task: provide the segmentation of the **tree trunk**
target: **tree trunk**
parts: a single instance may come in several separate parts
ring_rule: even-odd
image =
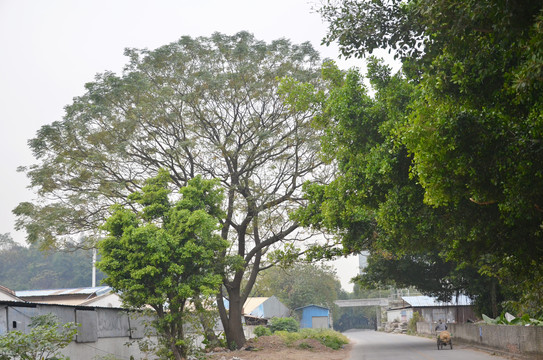
[[[184,360],[185,358],[183,354],[183,350],[180,347],[176,345],[176,337],[171,334],[176,333],[175,329],[170,329],[170,331],[169,331],[165,334],[167,339],[168,345],[170,349],[171,350],[175,360]]]
[[[181,354],[181,352],[178,348],[177,346],[173,345],[172,347],[171,345],[172,352],[175,359],[176,360],[184,360],[184,358]]]
[[[230,349],[239,349],[245,344],[246,340],[242,323],[242,306],[239,285],[230,288],[229,292],[229,307],[227,311],[221,299],[218,299],[220,316],[225,330],[227,345]]]
[[[498,317],[498,297],[497,293],[498,281],[496,278],[492,278],[490,286],[490,303],[492,307],[492,317],[494,318]]]
[[[496,318],[498,315],[497,293],[497,280],[496,278],[492,278],[491,285],[491,303],[493,315],[493,318]]]

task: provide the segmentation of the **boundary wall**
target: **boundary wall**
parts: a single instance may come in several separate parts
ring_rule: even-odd
[[[539,326],[524,326],[502,325],[495,325],[483,323],[465,323],[463,324],[448,324],[448,330],[452,333],[453,339],[457,339],[461,342],[505,352],[514,355],[524,356],[528,358],[539,359],[543,359],[543,327]],[[423,334],[434,334],[435,324],[424,322],[417,322],[417,332]]]
[[[155,355],[140,350],[138,342],[146,342],[153,347],[157,341],[151,330],[151,336],[146,336],[146,323],[152,320],[152,317],[145,316],[136,312],[132,312],[121,308],[113,308],[44,304],[9,301],[0,301],[0,336],[10,331],[16,330],[25,333],[30,331],[31,318],[38,315],[55,314],[61,323],[68,323],[72,322],[78,324],[78,332],[76,338],[65,348],[61,350],[62,354],[72,359],[83,360],[94,360],[112,358],[127,360],[134,359],[156,359]],[[203,337],[191,329],[187,329],[187,336],[193,339],[195,346],[201,346]],[[246,338],[254,338],[254,330],[256,326],[243,326]],[[221,334],[222,328],[219,320],[216,332]]]
[[[145,322],[150,319],[139,314],[119,308],[106,308],[73,306],[12,302],[0,302],[0,336],[6,332],[16,330],[26,333],[30,330],[29,325],[33,316],[48,314],[55,314],[61,323],[68,323],[72,322],[78,324],[78,332],[74,341],[60,351],[63,355],[79,360],[92,360],[114,356],[120,359],[142,358],[148,355],[141,352],[135,341],[144,340]],[[145,338],[156,343],[156,337]]]

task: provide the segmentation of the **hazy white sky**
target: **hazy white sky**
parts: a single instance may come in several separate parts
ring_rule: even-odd
[[[338,58],[337,47],[320,47],[320,42],[326,31],[326,26],[312,9],[319,0],[190,0],[0,0],[0,171],[0,233],[10,233],[15,240],[23,242],[25,234],[14,230],[15,218],[11,212],[19,202],[33,199],[33,193],[26,188],[29,184],[24,174],[16,172],[17,167],[33,164],[34,160],[27,144],[41,126],[62,119],[64,106],[70,104],[73,97],[83,93],[85,83],[93,80],[95,74],[108,70],[119,73],[127,62],[122,49],[129,47],[153,49],[176,40],[183,35],[196,36],[208,36],[217,31],[230,35],[242,30],[250,31],[259,39],[269,41],[279,38],[287,38],[296,43],[310,41],[321,53],[322,57]],[[335,263],[344,287],[351,289],[353,285],[347,285],[348,280],[357,273],[358,262],[355,256]],[[340,63],[342,67],[364,65],[359,59]]]

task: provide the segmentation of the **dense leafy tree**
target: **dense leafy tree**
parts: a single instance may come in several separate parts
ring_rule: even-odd
[[[188,346],[184,331],[184,313],[189,300],[202,296],[210,296],[217,292],[222,277],[215,271],[221,268],[214,266],[219,254],[228,246],[228,242],[218,235],[219,221],[223,214],[219,207],[223,198],[221,189],[217,188],[218,181],[204,180],[199,176],[189,180],[187,186],[180,188],[180,199],[174,201],[170,200],[168,185],[170,178],[166,170],[160,170],[157,176],[148,180],[140,192],[135,192],[129,196],[132,206],[116,206],[112,216],[108,218],[104,226],[109,235],[99,243],[101,259],[97,266],[109,275],[104,281],[119,292],[124,303],[132,307],[141,308],[147,305],[155,310],[157,318],[154,324],[161,338],[175,359],[183,359],[187,357]]]
[[[313,101],[320,102],[322,110],[315,125],[323,127],[322,147],[325,158],[337,164],[338,172],[331,184],[308,184],[305,190],[311,205],[300,210],[295,214],[302,224],[337,234],[342,238],[344,251],[353,252],[368,249],[372,252],[367,273],[363,278],[366,285],[383,285],[390,281],[397,286],[415,286],[424,293],[447,299],[459,291],[475,296],[491,292],[495,293],[494,307],[496,312],[498,288],[490,281],[479,281],[481,277],[469,263],[447,258],[454,247],[471,226],[488,226],[489,217],[483,215],[477,205],[467,201],[461,205],[436,207],[424,203],[424,191],[417,178],[409,171],[414,162],[402,140],[403,131],[407,125],[411,101],[417,94],[417,88],[400,74],[392,76],[390,69],[370,58],[368,76],[375,92],[373,98],[368,95],[360,74],[353,70],[343,73],[332,65],[324,68],[325,76],[330,81],[330,91],[324,98],[315,92]],[[476,245],[464,250],[465,258],[479,260]],[[295,85],[289,88],[297,105],[296,94],[305,90]]]
[[[47,245],[57,244],[70,235],[84,232],[91,238],[108,213],[109,206],[126,198],[127,194],[140,188],[144,179],[153,175],[161,167],[167,168],[176,186],[181,187],[196,175],[220,179],[226,195],[221,232],[222,238],[231,241],[232,247],[220,257],[234,256],[223,272],[224,292],[217,299],[228,342],[240,347],[245,341],[241,321],[241,309],[262,266],[263,256],[273,245],[301,237],[297,223],[286,218],[287,211],[298,207],[302,183],[310,177],[319,179],[316,132],[309,126],[312,111],[292,111],[277,93],[279,78],[289,76],[296,80],[311,82],[318,77],[318,55],[309,43],[294,45],[284,39],[267,43],[256,40],[250,33],[242,32],[231,37],[217,33],[209,38],[184,38],[155,50],[127,50],[130,61],[121,77],[109,72],[96,76],[95,81],[86,85],[87,92],[67,107],[64,120],[42,127],[30,145],[39,163],[25,170],[40,197],[40,202],[22,203],[15,209],[19,227],[26,229],[29,241]],[[223,296],[229,299],[229,311],[224,307]],[[249,280],[241,286],[245,274]]]
[[[543,177],[541,173],[543,135],[540,76],[542,70],[543,6],[540,2],[526,1],[507,2],[466,0],[457,2],[428,0],[416,1],[367,1],[345,0],[340,3],[329,2],[321,8],[321,13],[331,26],[326,42],[337,40],[345,56],[363,56],[379,48],[389,48],[402,60],[404,74],[416,90],[397,133],[400,142],[412,156],[411,177],[422,185],[422,192],[412,203],[420,204],[420,195],[424,203],[437,208],[427,213],[441,216],[442,223],[432,231],[443,259],[455,262],[460,268],[473,263],[480,272],[500,280],[502,285],[508,288],[510,300],[517,300],[517,310],[540,312],[539,305],[543,296],[541,235],[543,191]],[[440,223],[431,220],[419,223],[433,226]],[[421,236],[421,244],[433,242]],[[400,250],[413,245],[401,243]],[[356,185],[349,189],[364,189]],[[357,242],[364,242],[368,239],[363,237]]]
[[[92,251],[81,249],[70,251],[41,251],[38,246],[32,245],[27,247],[16,243],[9,234],[0,234],[0,284],[14,290],[69,288],[89,287],[92,283]],[[98,270],[96,277],[98,283],[104,278],[104,274]]]

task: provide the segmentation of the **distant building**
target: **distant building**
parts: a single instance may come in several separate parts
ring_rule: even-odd
[[[327,329],[331,327],[331,323],[330,310],[325,307],[311,304],[313,305],[309,305],[295,309],[295,311],[299,314],[300,318],[300,328]]]
[[[242,308],[242,314],[245,324],[250,325],[266,325],[268,320],[274,317],[290,317],[290,309],[283,304],[276,296],[272,296],[270,297],[248,297]],[[228,310],[229,304],[227,299],[224,299],[225,306]]]
[[[442,302],[433,297],[425,296],[407,296],[401,297],[401,304],[387,310],[387,322],[391,323],[395,321],[406,322],[412,318],[414,312],[418,312],[423,317],[423,321],[433,323],[441,320],[448,323],[466,323],[468,319],[475,320],[476,316],[472,306],[472,302],[470,298],[464,295],[452,298],[450,302]]]
[[[269,297],[248,297],[242,309],[242,313],[245,315],[248,315],[256,317],[269,319],[273,317],[286,317],[290,316],[290,309],[283,304],[277,297],[273,296]]]
[[[97,287],[87,287],[79,288],[57,289],[33,290],[16,291],[16,295],[23,300],[30,302],[46,304],[71,305],[107,307],[114,308],[120,308],[122,303],[118,295],[112,292],[112,288],[107,286],[99,286]]]

